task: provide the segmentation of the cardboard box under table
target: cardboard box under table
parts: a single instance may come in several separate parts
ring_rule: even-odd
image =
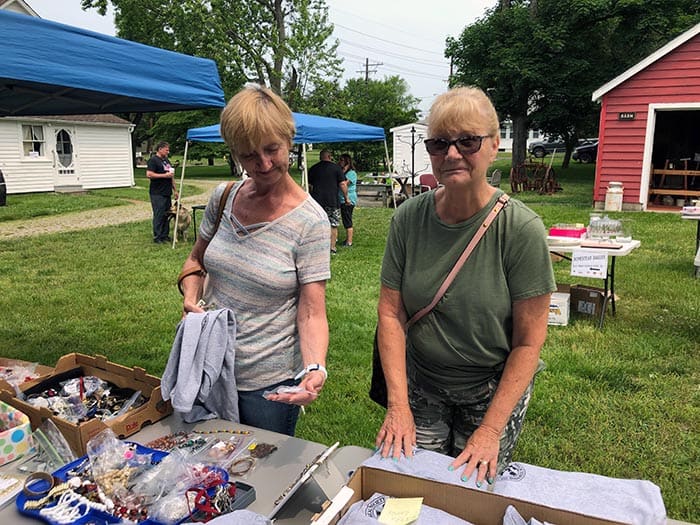
[[[605,292],[602,288],[579,285],[575,285],[570,288],[571,300],[571,311],[579,315],[588,316],[597,318],[601,317],[602,309],[605,305]]]
[[[51,419],[61,432],[70,446],[77,455],[85,455],[87,441],[108,427],[120,438],[127,437],[139,431],[143,427],[161,419],[172,412],[171,404],[162,400],[160,381],[158,377],[146,374],[144,369],[137,367],[128,367],[110,362],[104,356],[89,356],[77,353],[73,353],[61,357],[50,375],[22,385],[20,389],[22,393],[43,391],[52,384],[71,377],[88,376],[95,376],[118,387],[141,392],[146,399],[145,403],[135,408],[130,409],[124,414],[104,421],[94,418],[79,424],[72,423],[55,415],[47,408],[38,408],[16,397],[14,392],[0,391],[0,399],[24,412],[30,419],[32,428],[36,430],[46,419]]]
[[[547,507],[533,503],[469,488],[362,466],[356,470],[352,477],[334,500],[341,500],[350,496],[340,511],[334,510],[333,505],[317,519],[317,523],[336,524],[354,502],[368,499],[376,492],[392,497],[405,498],[422,497],[424,504],[444,511],[460,518],[479,525],[502,525],[505,510],[511,504],[526,521],[532,518],[560,525],[607,525],[619,523],[603,519],[563,510]]]

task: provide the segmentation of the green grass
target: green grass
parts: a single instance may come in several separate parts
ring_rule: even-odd
[[[574,319],[567,327],[551,327],[542,355],[548,367],[539,376],[521,438],[513,459],[560,470],[591,472],[613,477],[649,479],[661,487],[669,517],[700,523],[700,323],[700,281],[692,277],[696,225],[673,214],[629,213],[610,214],[631,221],[634,237],[643,241],[640,248],[617,261],[617,316],[608,316],[601,332],[590,319]],[[127,366],[139,365],[158,375],[163,372],[182,305],[174,281],[190,246],[181,244],[175,249],[150,242],[150,223],[146,221],[118,226],[0,242],[0,337],[5,357],[28,359],[51,365],[66,352],[98,353]],[[326,444],[335,442],[371,447],[383,413],[367,397],[382,253],[392,209],[357,208],[354,246],[335,255],[327,291],[327,307],[330,326],[329,381],[321,396],[300,420],[297,436]],[[568,170],[556,169],[563,191],[549,197],[529,193],[515,195],[541,214],[547,227],[557,222],[587,222],[592,202],[593,166],[573,164]],[[570,264],[565,261],[554,264],[558,282],[601,285],[601,281],[570,277]],[[501,187],[510,187],[506,176]]]

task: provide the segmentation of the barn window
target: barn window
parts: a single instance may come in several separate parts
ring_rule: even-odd
[[[29,125],[22,125],[22,131],[23,153],[25,157],[45,157],[45,143],[43,126]]]

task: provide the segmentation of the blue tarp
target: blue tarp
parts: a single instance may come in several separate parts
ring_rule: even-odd
[[[0,116],[90,114],[104,113],[166,111],[225,106],[224,96],[215,62],[209,59],[197,58],[26,15],[0,10],[0,112]]]
[[[293,113],[297,131],[293,142],[306,144],[315,143],[368,141],[383,141],[385,137],[384,128],[366,125],[339,119],[299,113]],[[192,141],[207,142],[224,142],[220,134],[219,124],[209,126],[189,129],[187,133],[187,139]]]

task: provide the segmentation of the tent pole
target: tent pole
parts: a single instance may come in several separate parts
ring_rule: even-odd
[[[185,150],[183,158],[183,162],[181,172],[181,176],[178,194],[178,198],[176,200],[176,211],[174,228],[173,235],[173,239],[172,248],[174,249],[176,245],[177,239],[177,230],[179,215],[179,209],[182,197],[182,191],[184,182],[184,178],[186,167],[188,148],[189,141],[186,140],[185,145]]]
[[[306,145],[304,142],[302,145],[302,159],[303,163],[302,178],[302,186],[307,193],[309,192],[308,176],[308,172],[307,165],[308,167],[306,152]]]
[[[391,162],[389,156],[387,142],[385,137],[384,141],[385,155],[385,162],[387,167],[391,176],[392,170]],[[393,184],[395,180],[390,176],[390,191],[392,196],[392,200],[395,210],[396,208],[396,201]]]

